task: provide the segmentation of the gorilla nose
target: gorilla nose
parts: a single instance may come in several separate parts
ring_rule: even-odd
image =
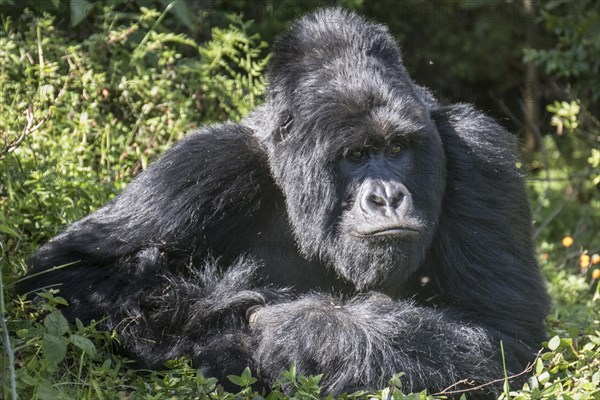
[[[405,186],[399,183],[376,181],[366,183],[361,200],[361,208],[366,212],[372,214],[381,214],[390,216],[398,213],[399,209],[410,195]]]

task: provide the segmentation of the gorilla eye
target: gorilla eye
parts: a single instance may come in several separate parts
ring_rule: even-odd
[[[390,150],[391,155],[392,154],[398,154],[402,151],[402,147],[398,144],[393,144]]]
[[[356,162],[361,161],[365,158],[366,154],[365,150],[361,149],[356,149],[352,150],[348,150],[345,155],[345,157],[351,161],[352,161]]]

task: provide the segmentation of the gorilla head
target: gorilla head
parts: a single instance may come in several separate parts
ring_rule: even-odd
[[[268,137],[271,165],[276,180],[286,195],[287,209],[296,238],[305,256],[314,257],[334,267],[340,275],[361,289],[380,287],[386,282],[401,283],[420,265],[435,231],[444,190],[444,157],[440,137],[429,115],[427,92],[413,84],[402,65],[400,51],[384,27],[366,22],[362,17],[345,12],[326,10],[299,21],[276,45],[270,73],[269,103],[276,106],[280,128],[272,130]]]

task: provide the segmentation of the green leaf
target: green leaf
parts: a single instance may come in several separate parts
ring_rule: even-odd
[[[193,13],[186,3],[185,1],[177,1],[174,5],[173,10],[178,20],[183,24],[190,30],[193,31],[194,29],[194,23],[192,17]],[[166,7],[172,0],[161,0],[162,5]]]
[[[8,234],[6,235],[12,236],[18,239],[21,238],[21,235],[17,232],[11,228],[5,225],[1,225],[0,223],[0,232],[3,233]]]
[[[549,372],[545,371],[537,377],[538,380],[541,385],[542,383],[542,385],[549,381],[550,377],[550,376]]]
[[[592,382],[596,387],[600,386],[600,371],[596,371],[592,376]]]
[[[51,313],[44,318],[44,325],[48,334],[53,335],[60,336],[65,334],[69,331],[69,327],[68,322],[61,312],[57,310]]]
[[[245,369],[239,377],[234,375],[229,375],[228,378],[231,382],[238,386],[245,388],[246,388],[253,384],[257,382],[257,379],[253,378],[250,370],[247,366]]]
[[[248,385],[249,385],[256,382],[257,381],[254,377],[253,379],[250,369],[247,367],[246,367],[241,376]]]
[[[76,26],[80,24],[88,15],[91,11],[94,5],[86,0],[71,0],[70,4],[71,18],[71,22],[72,26]]]
[[[548,348],[552,351],[558,349],[561,343],[561,340],[559,336],[555,336],[551,338],[548,343]]]
[[[106,392],[100,387],[100,386],[96,380],[92,379],[91,382],[93,388],[98,399],[101,400],[105,399],[104,393]]]
[[[538,358],[536,361],[535,368],[535,372],[537,375],[541,374],[544,368],[544,365],[542,360],[540,359],[542,358]]]
[[[227,377],[229,381],[240,387],[244,387],[243,381],[242,377],[234,375],[228,375]]]
[[[112,365],[112,361],[110,359],[106,359],[98,370],[98,372],[102,375],[108,372],[110,369]]]
[[[70,338],[72,343],[78,348],[80,349],[87,355],[91,358],[95,358],[97,352],[94,343],[89,339],[83,336],[74,334]]]
[[[18,371],[18,378],[20,382],[21,383],[25,384],[25,385],[34,387],[40,384],[39,383],[38,379],[40,378],[37,379],[28,374],[27,372],[24,368]]]
[[[42,350],[45,358],[49,363],[53,364],[57,364],[63,360],[66,354],[68,341],[65,337],[61,336],[57,336],[50,334],[44,334],[42,341]]]
[[[26,337],[29,332],[29,330],[24,328],[25,329],[20,329],[15,332],[17,336],[18,337],[22,339]]]
[[[54,400],[60,398],[60,394],[57,389],[55,389],[52,385],[48,384],[43,384],[45,385],[40,385],[38,386],[37,395],[41,400]]]
[[[296,370],[296,365],[297,364],[293,363],[292,364],[289,369],[289,370],[284,372],[283,375],[289,382],[295,382],[296,380],[297,371]]]
[[[388,386],[400,388],[402,387],[402,383],[401,378],[406,374],[403,372],[393,375],[390,379],[388,383]]]

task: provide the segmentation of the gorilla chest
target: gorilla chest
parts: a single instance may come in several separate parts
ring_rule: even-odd
[[[299,251],[282,204],[264,209],[260,216],[246,226],[245,230],[242,234],[243,240],[238,240],[230,243],[226,252],[233,259],[243,255],[251,258],[262,265],[261,273],[266,282],[277,287],[287,287],[298,293],[303,293],[317,290],[353,293],[354,289],[342,280],[330,269],[318,261],[306,259]]]

